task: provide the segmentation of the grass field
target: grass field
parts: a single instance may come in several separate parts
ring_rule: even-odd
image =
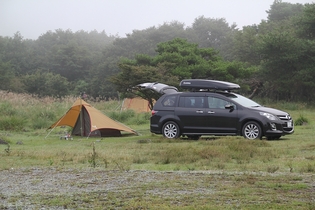
[[[284,137],[276,141],[256,140],[247,140],[242,137],[221,137],[205,136],[197,141],[182,139],[168,140],[149,132],[148,116],[133,115],[126,118],[117,113],[118,102],[94,102],[93,105],[108,115],[118,117],[127,125],[139,132],[139,136],[123,134],[123,137],[100,138],[75,137],[71,140],[59,140],[60,136],[68,130],[64,128],[54,129],[49,136],[45,128],[38,128],[38,122],[33,122],[33,114],[41,122],[47,127],[70,107],[72,99],[51,102],[51,99],[39,100],[31,98],[22,101],[11,96],[0,100],[0,111],[3,117],[0,121],[10,124],[12,118],[25,120],[23,128],[12,126],[13,130],[0,130],[0,138],[9,144],[0,144],[0,177],[7,177],[4,183],[12,181],[9,177],[18,180],[28,180],[33,185],[39,187],[49,181],[46,174],[56,177],[65,174],[79,178],[75,180],[65,178],[60,181],[67,187],[68,191],[50,191],[43,187],[41,193],[22,192],[27,186],[14,184],[0,184],[0,208],[22,209],[25,205],[32,209],[66,209],[170,209],[315,209],[315,109],[304,104],[284,103],[274,103],[269,105],[289,112],[302,126],[295,126],[295,133]],[[85,176],[96,181],[93,185],[85,179],[78,179]],[[116,183],[115,188],[108,187]],[[5,190],[10,188],[19,190]]]

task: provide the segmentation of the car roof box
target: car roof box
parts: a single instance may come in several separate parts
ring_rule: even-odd
[[[223,81],[216,80],[212,80],[196,79],[185,79],[180,82],[180,87],[197,91],[201,89],[205,89],[222,90],[229,90],[238,89],[241,87],[237,84]]]

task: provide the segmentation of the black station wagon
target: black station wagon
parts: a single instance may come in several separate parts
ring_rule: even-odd
[[[157,100],[153,108],[150,123],[150,129],[152,133],[158,134],[162,134],[167,138],[173,139],[182,136],[186,136],[192,139],[198,139],[203,135],[225,136],[228,135],[240,135],[247,139],[261,139],[265,136],[268,140],[277,139],[284,135],[291,134],[294,132],[294,125],[291,116],[286,112],[275,109],[262,106],[255,102],[241,95],[231,92],[241,87],[237,84],[221,81],[213,80],[187,79],[180,82],[180,87],[188,89],[188,92],[178,92],[176,88],[159,83],[144,83],[143,88],[148,88],[163,95]],[[168,90],[164,95],[163,90]]]

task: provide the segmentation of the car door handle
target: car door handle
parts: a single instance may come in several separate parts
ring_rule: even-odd
[[[197,110],[196,113],[203,113],[203,111],[201,110]]]
[[[214,114],[216,112],[212,111],[208,111],[208,114]]]

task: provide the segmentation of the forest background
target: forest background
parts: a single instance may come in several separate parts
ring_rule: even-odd
[[[69,95],[76,96],[84,92],[92,99],[116,99],[127,96],[134,85],[146,82],[159,82],[175,86],[183,79],[192,78],[223,80],[240,84],[242,93],[251,96],[267,97],[274,100],[280,100],[311,103],[315,98],[315,3],[302,5],[275,1],[267,12],[267,20],[262,20],[259,25],[252,25],[237,29],[235,25],[229,25],[224,18],[213,19],[202,16],[197,17],[190,28],[177,21],[162,24],[158,27],[151,27],[144,30],[134,30],[124,38],[108,35],[104,32],[60,30],[48,31],[35,40],[25,39],[18,31],[11,37],[0,37],[0,89],[12,92],[33,94],[40,97],[49,96],[62,98]]]

